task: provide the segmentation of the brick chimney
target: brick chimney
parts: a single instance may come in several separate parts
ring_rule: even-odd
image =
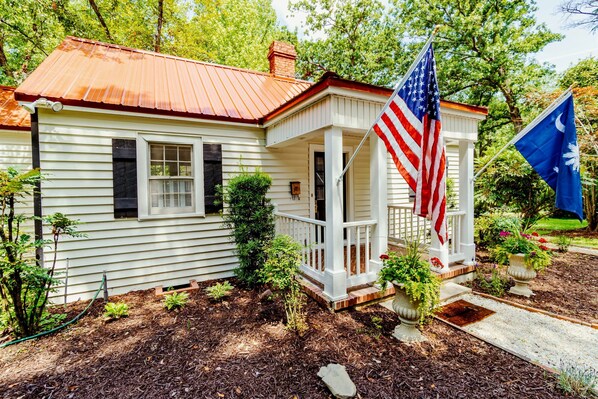
[[[293,45],[289,43],[278,41],[273,41],[269,48],[268,58],[270,66],[270,73],[276,76],[291,78],[295,78],[295,62],[297,54]]]

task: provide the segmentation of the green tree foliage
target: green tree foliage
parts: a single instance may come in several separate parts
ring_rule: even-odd
[[[274,236],[275,229],[274,220],[274,207],[266,196],[272,184],[272,178],[264,172],[258,171],[251,173],[244,170],[239,174],[229,181],[228,185],[220,190],[219,197],[228,207],[223,214],[225,228],[231,229],[232,237],[236,245],[236,250],[239,260],[239,267],[235,270],[238,278],[251,286],[259,282],[258,273],[267,258],[265,250]]]
[[[397,82],[399,76],[408,66],[409,61],[404,53],[402,44],[402,24],[390,15],[384,4],[378,0],[302,0],[291,3],[290,8],[293,12],[306,13],[305,23],[309,36],[298,43],[298,72],[304,78],[313,80],[317,79],[325,72],[332,71],[344,78],[381,85],[391,85]]]
[[[5,171],[0,171],[0,299],[1,311],[8,320],[7,324],[16,336],[28,336],[37,332],[44,318],[49,293],[56,282],[54,275],[56,263],[56,252],[59,239],[64,236],[79,236],[74,227],[77,223],[61,214],[54,214],[44,220],[51,228],[53,240],[45,242],[35,241],[23,228],[26,222],[33,218],[18,213],[17,208],[20,201],[29,196],[40,178],[39,171],[35,170],[20,174],[16,169],[9,168]],[[47,269],[40,265],[32,256],[36,249],[47,244],[53,244],[54,256],[51,268]]]
[[[404,22],[410,35],[424,39],[430,34],[436,25],[441,25],[435,44],[442,97],[490,107],[489,117],[480,134],[491,131],[509,121],[516,133],[521,130],[524,120],[521,108],[526,92],[531,88],[542,84],[551,71],[545,66],[539,64],[531,57],[550,43],[560,39],[561,35],[553,33],[543,24],[538,24],[534,15],[536,8],[534,0],[498,0],[488,1],[466,0],[461,1],[445,0],[394,0],[397,17]]]
[[[598,58],[589,57],[580,61],[575,65],[566,70],[561,76],[559,80],[559,86],[563,89],[565,89],[572,85],[579,87],[591,87],[598,88]]]
[[[476,181],[475,202],[476,214],[488,213],[500,208],[520,214],[524,230],[552,209],[554,202],[554,192],[534,170],[515,148],[511,147],[500,155]],[[482,165],[487,163],[500,146],[496,146],[489,154],[478,159],[478,165]]]
[[[296,41],[295,36],[286,29],[277,24],[275,12],[269,0],[93,0],[4,0],[0,5],[0,84],[15,85],[22,81],[60,42],[66,35],[70,35],[210,62],[265,71],[268,69],[267,53],[269,44],[274,40]]]

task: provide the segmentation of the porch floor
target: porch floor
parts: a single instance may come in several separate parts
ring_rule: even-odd
[[[374,304],[394,295],[394,288],[390,287],[383,291],[371,284],[355,287],[348,289],[348,298],[338,301],[331,301],[323,294],[323,284],[303,276],[300,280],[307,295],[323,306],[328,308],[333,311],[338,311],[352,307],[369,305]],[[469,274],[475,272],[475,266],[469,266],[461,264],[450,266],[448,271],[443,273],[438,273],[441,280],[455,280],[459,282],[469,280]]]

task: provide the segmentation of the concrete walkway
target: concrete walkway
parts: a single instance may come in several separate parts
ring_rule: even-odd
[[[573,365],[583,368],[598,368],[598,330],[589,327],[559,319],[542,314],[532,312],[490,299],[472,294],[464,294],[461,299],[497,312],[478,322],[462,327],[465,331],[470,332],[490,343],[497,345],[538,363],[554,369],[560,369],[565,365]]]

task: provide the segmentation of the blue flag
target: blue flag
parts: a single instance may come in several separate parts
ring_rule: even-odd
[[[532,127],[529,132],[516,142],[515,146],[536,171],[556,193],[556,207],[576,214],[580,220],[583,220],[582,192],[580,170],[580,156],[576,133],[573,98],[570,92],[554,109]]]

